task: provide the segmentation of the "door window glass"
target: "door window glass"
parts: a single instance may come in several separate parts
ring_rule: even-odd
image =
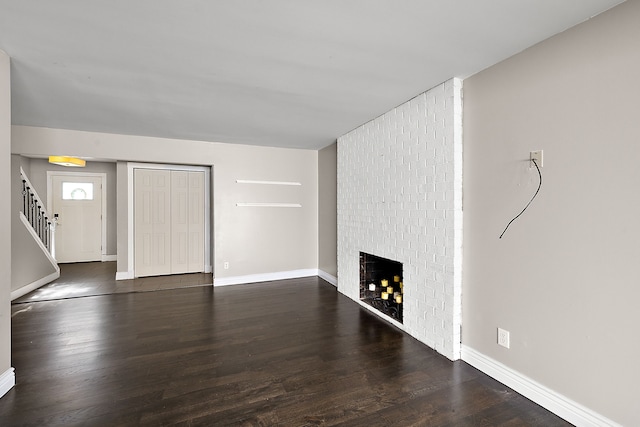
[[[62,182],[62,200],[93,200],[93,183]]]

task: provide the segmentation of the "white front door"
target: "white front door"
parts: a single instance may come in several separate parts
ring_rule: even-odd
[[[102,261],[102,177],[65,174],[59,175],[51,174],[51,213],[57,218],[55,232],[55,258],[60,263],[95,261]]]

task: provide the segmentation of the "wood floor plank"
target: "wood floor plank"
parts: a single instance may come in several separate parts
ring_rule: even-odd
[[[0,400],[0,425],[81,425],[332,426],[491,426],[496,425],[565,426],[569,424],[463,362],[451,362],[336,292],[335,288],[317,277],[219,288],[199,287],[139,293],[120,293],[50,301],[22,302],[12,306],[12,363],[16,370],[17,386]],[[67,287],[84,280],[96,271],[73,267],[74,275],[64,278]]]

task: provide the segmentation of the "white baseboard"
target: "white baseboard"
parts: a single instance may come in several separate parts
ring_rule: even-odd
[[[11,301],[12,301],[34,290],[59,278],[60,276],[60,271],[57,267],[56,271],[34,282],[33,282],[11,292]]]
[[[207,273],[212,273],[213,269],[212,270],[212,265],[210,264],[206,265],[205,266],[204,272]]]
[[[337,277],[334,276],[329,274],[322,270],[318,270],[318,274],[317,275],[324,280],[337,287],[338,281]]]
[[[134,272],[132,271],[128,271],[122,272],[118,271],[117,270],[115,279],[116,281],[121,280],[125,280],[134,279]]]
[[[462,359],[466,362],[505,385],[569,422],[577,426],[601,427],[606,426],[621,427],[621,425],[562,395],[529,378],[493,359],[469,347],[462,345]]]
[[[132,271],[117,271],[115,279],[116,281],[121,280],[127,280],[134,279],[135,277],[134,272]],[[212,271],[211,265],[205,265],[205,273],[211,273]],[[114,257],[116,257],[115,254]],[[114,261],[116,260],[115,258]]]
[[[109,255],[103,254],[102,257],[101,261],[104,262],[118,261],[117,260],[117,255],[113,254],[114,255]]]
[[[222,286],[270,281],[305,277],[316,276],[318,275],[318,269],[302,269],[300,270],[286,271],[270,273],[259,274],[240,276],[221,278],[214,278],[214,286]]]
[[[9,390],[15,386],[15,374],[14,369],[12,366],[0,375],[0,398],[6,394]]]

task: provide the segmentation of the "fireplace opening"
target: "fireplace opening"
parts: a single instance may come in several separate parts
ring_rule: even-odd
[[[402,323],[402,318],[404,299],[403,290],[403,267],[402,263],[362,252],[360,252],[360,300],[373,307],[379,311],[399,322]]]

